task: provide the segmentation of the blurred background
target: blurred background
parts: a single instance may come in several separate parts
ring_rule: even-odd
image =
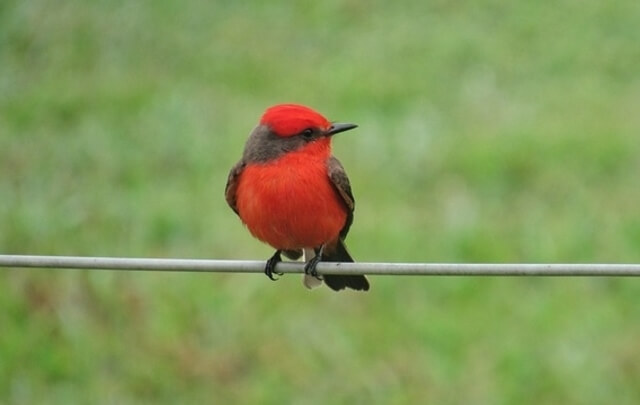
[[[101,1],[3,0],[0,4],[0,252],[4,254],[84,255],[265,260],[273,251],[252,238],[223,200],[227,170],[239,159],[246,137],[266,107],[284,101],[310,105],[331,119],[359,123],[359,129],[335,138],[334,151],[349,172],[357,202],[356,216],[347,243],[356,260],[414,262],[640,262],[640,1],[451,2],[275,1]],[[0,273],[0,402],[8,404],[133,403],[315,403],[636,404],[640,402],[640,280],[618,278],[516,278],[372,277],[369,294],[303,289],[299,275],[286,275],[274,284],[261,275],[2,269]]]

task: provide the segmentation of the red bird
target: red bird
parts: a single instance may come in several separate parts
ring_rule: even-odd
[[[267,108],[258,125],[249,135],[241,160],[231,169],[225,191],[226,201],[256,238],[272,246],[276,251],[266,264],[265,274],[274,281],[275,266],[281,260],[281,253],[294,260],[300,258],[303,254],[312,256],[305,265],[305,285],[310,288],[320,284],[322,279],[332,289],[337,291],[346,288],[365,291],[369,289],[369,282],[364,275],[325,275],[321,278],[315,269],[319,261],[354,262],[345,247],[344,240],[352,223],[355,203],[349,180],[342,165],[331,153],[332,135],[355,128],[355,124],[331,123],[323,116],[310,108],[295,104],[282,104]]]

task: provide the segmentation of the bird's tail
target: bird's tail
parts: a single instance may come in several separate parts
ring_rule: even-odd
[[[367,278],[363,275],[346,275],[324,274],[323,278],[326,285],[333,290],[338,291],[346,288],[350,288],[354,290],[368,291],[370,286]],[[321,261],[336,262],[354,262],[353,258],[349,254],[343,241],[339,239],[335,249],[332,249],[329,253],[326,248],[322,256]]]

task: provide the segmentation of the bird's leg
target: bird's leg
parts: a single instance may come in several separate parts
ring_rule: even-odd
[[[278,275],[282,275],[284,274],[276,271],[275,270],[276,264],[282,261],[281,254],[281,250],[276,250],[276,251],[271,258],[267,260],[264,273],[272,280],[277,280],[277,278],[274,278],[273,275],[274,273]]]
[[[323,243],[319,248],[315,249],[316,255],[307,262],[304,268],[305,274],[309,274],[319,280],[323,280],[319,275],[316,270],[317,265],[321,260],[325,245]]]

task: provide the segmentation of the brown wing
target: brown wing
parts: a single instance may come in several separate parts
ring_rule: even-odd
[[[347,209],[347,219],[340,233],[341,239],[345,238],[353,221],[353,215],[355,207],[355,201],[347,175],[341,163],[335,157],[331,156],[327,162],[328,175],[336,190],[344,202]]]
[[[242,160],[233,166],[229,174],[225,189],[225,197],[228,204],[235,213],[239,214],[236,203],[236,193],[238,182],[239,177],[247,164]]]

